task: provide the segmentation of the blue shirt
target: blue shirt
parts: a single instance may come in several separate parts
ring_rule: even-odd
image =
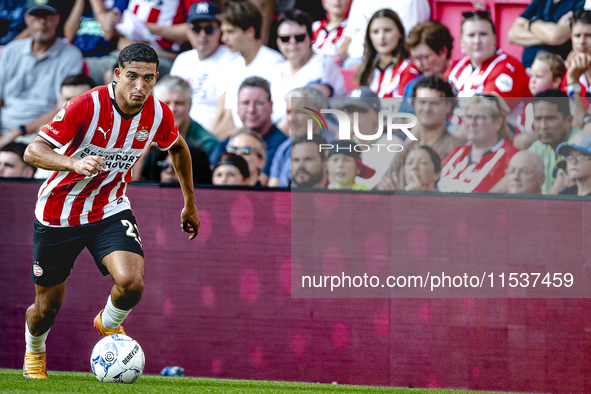
[[[415,112],[414,107],[412,103],[412,95],[415,87],[417,83],[425,77],[425,74],[421,74],[408,82],[405,88],[403,98],[399,111],[401,113],[409,113],[414,114]]]
[[[116,49],[116,40],[108,41],[104,40],[104,33],[101,28],[99,23],[94,17],[92,10],[83,15],[80,19],[80,23],[77,35],[74,41],[74,45],[83,53],[84,57],[98,57],[109,54],[112,51]],[[129,0],[115,0],[113,8],[118,8],[121,13],[128,7]]]
[[[279,187],[286,187],[290,185],[291,175],[291,149],[292,151],[291,139],[287,139],[277,148],[271,167],[270,174],[270,178],[279,178]]]
[[[544,21],[557,23],[563,15],[571,11],[575,12],[584,7],[585,0],[561,0],[555,4],[553,0],[533,0],[520,16],[528,20],[537,19]],[[565,60],[572,49],[570,38],[566,43],[558,46],[542,45],[536,45],[524,48],[522,59],[523,64],[527,69],[531,66],[536,55],[539,50],[545,50],[549,52],[561,55]]]
[[[27,0],[23,0],[11,1],[5,0],[0,2],[0,20],[7,20],[1,24],[7,29],[5,33],[1,27],[0,30],[0,45],[5,45],[7,44],[23,31],[26,26],[24,20],[24,16],[26,9]]]

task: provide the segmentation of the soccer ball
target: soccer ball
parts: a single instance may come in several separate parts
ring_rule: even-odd
[[[145,357],[142,348],[135,340],[128,336],[124,335],[114,334],[106,337],[100,340],[95,346],[92,352],[90,361],[92,370],[97,379],[102,382],[121,383],[134,383],[142,373],[145,365]]]

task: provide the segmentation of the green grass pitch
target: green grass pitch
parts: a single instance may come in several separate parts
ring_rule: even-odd
[[[411,394],[475,393],[484,394],[484,391],[469,391],[380,387],[286,382],[198,378],[185,377],[181,378],[163,377],[156,375],[142,375],[133,385],[100,383],[91,373],[49,371],[49,380],[33,380],[22,378],[22,370],[8,369],[0,369],[0,393],[28,394],[33,393],[87,393],[91,394],[108,393],[139,393],[143,394],[156,393],[161,394],[212,393],[235,394],[249,394],[286,393],[290,394],[311,393],[345,393],[349,394],[376,393]]]

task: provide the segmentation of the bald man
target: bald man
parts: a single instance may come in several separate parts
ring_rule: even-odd
[[[522,194],[526,193],[537,194],[541,194],[541,188],[545,181],[545,170],[542,158],[533,152],[525,151],[520,151],[512,157],[509,163],[508,168],[509,181],[508,188],[509,193],[514,194]]]

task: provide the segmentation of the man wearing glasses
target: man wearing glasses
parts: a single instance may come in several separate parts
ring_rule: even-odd
[[[508,179],[508,192],[511,194],[541,194],[541,188],[545,181],[544,164],[540,156],[528,151],[520,151],[513,156],[510,161],[507,169]]]
[[[575,182],[574,186],[563,189],[559,194],[570,195],[574,195],[582,197],[591,195],[591,136],[583,133],[580,133],[569,142],[561,143],[557,149],[557,154],[566,156],[567,170],[568,174]]]
[[[193,90],[190,117],[207,129],[209,129],[215,116],[218,97],[217,92],[217,86],[227,75],[224,71],[225,66],[238,57],[238,53],[232,53],[229,48],[221,44],[221,38],[222,34],[219,22],[215,19],[220,10],[214,2],[204,1],[191,5],[187,19],[187,37],[193,48],[192,50],[181,53],[174,62],[170,71],[171,75],[180,77],[187,81]]]
[[[265,142],[260,134],[247,128],[245,128],[240,130],[237,134],[230,138],[226,147],[226,152],[235,154],[244,158],[248,165],[250,175],[249,180],[249,186],[260,186],[264,185],[259,180],[266,162],[267,156],[267,147]]]

